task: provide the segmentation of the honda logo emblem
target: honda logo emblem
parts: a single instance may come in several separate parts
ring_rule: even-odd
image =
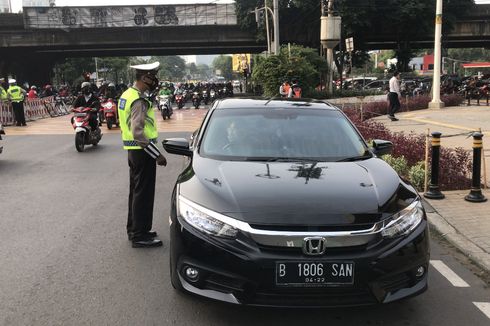
[[[327,242],[325,238],[323,237],[308,237],[304,239],[303,246],[303,250],[304,254],[311,255],[321,255],[325,253],[327,246],[326,247]]]

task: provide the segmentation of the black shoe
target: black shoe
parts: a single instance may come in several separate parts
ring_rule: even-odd
[[[147,233],[147,238],[154,238],[158,236],[156,235],[158,235],[156,231],[151,231]],[[132,233],[128,233],[128,239],[129,241],[133,240],[133,235]]]
[[[399,121],[399,119],[398,119],[394,116],[389,115],[390,120],[393,121]]]
[[[23,123],[22,126],[27,126],[26,123]]]
[[[161,240],[157,239],[144,239],[142,240],[133,240],[132,243],[132,247],[135,248],[139,248],[158,247],[163,246],[163,244]]]
[[[17,123],[16,126],[21,126],[21,124],[19,123]]]

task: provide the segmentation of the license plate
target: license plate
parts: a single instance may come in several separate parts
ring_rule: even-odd
[[[354,263],[342,261],[338,262],[276,262],[276,285],[281,286],[312,286],[310,287],[321,286],[350,285],[354,283]]]
[[[74,116],[77,117],[84,117],[88,114],[84,113],[75,113]]]

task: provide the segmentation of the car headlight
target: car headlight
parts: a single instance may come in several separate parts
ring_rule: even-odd
[[[416,201],[400,212],[396,214],[390,219],[386,223],[382,230],[382,236],[388,238],[392,238],[409,234],[411,232],[420,224],[424,217],[424,212],[422,204],[418,199]]]
[[[212,235],[221,237],[234,238],[238,234],[238,229],[226,222],[233,223],[233,219],[210,210],[188,200],[182,197],[179,197],[179,211],[180,215],[188,224],[202,232]]]

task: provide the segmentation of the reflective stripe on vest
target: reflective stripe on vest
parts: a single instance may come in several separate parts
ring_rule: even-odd
[[[11,100],[15,102],[19,102],[23,100],[24,98],[23,92],[22,92],[20,87],[18,86],[10,86],[7,92],[10,96]]]
[[[131,122],[131,107],[134,102],[140,98],[145,100],[148,105],[147,116],[145,120],[144,133],[145,137],[155,144],[157,141],[158,133],[154,111],[151,102],[141,97],[139,91],[131,87],[126,90],[121,96],[118,103],[118,109],[121,132],[124,149],[129,150],[142,149],[134,139],[130,124]]]

